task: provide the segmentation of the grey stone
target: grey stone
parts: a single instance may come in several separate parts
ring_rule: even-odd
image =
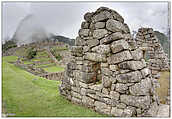
[[[137,49],[133,51],[131,51],[131,55],[132,54],[134,60],[141,60],[143,57],[143,51],[141,49]]]
[[[131,106],[134,106],[139,108],[148,109],[150,105],[151,102],[150,97],[151,96],[139,96],[139,97],[128,95],[121,95],[120,98],[121,102]]]
[[[101,63],[101,68],[107,68],[108,67],[108,63]]]
[[[82,22],[81,27],[83,29],[88,29],[90,24],[87,22]]]
[[[71,95],[74,97],[81,99],[82,98],[80,94],[81,93],[77,93],[73,91],[71,91]]]
[[[77,98],[73,97],[72,96],[71,101],[78,104],[81,104],[81,100]]]
[[[113,33],[110,35],[106,37],[101,39],[100,42],[100,44],[104,44],[111,43],[113,41],[118,40],[124,38],[122,33],[120,32],[117,32]]]
[[[125,23],[124,22],[125,30],[124,28],[125,33],[130,33],[130,30],[127,24]]]
[[[170,117],[170,106],[169,105],[161,104],[159,107],[157,114],[157,117],[161,117],[165,118],[166,117]]]
[[[159,107],[157,103],[158,102],[154,102],[150,105],[150,109],[145,113],[144,112],[144,116],[152,117],[156,117],[157,115],[157,114]]]
[[[72,90],[78,93],[80,92],[80,88],[78,87],[76,87],[72,86],[71,89]]]
[[[101,91],[102,87],[103,89],[102,84],[98,84],[100,85],[93,85],[88,87],[91,89],[97,91]]]
[[[94,99],[92,99],[86,96],[83,96],[82,101],[83,105],[87,106],[88,107],[94,107]]]
[[[105,22],[96,22],[95,25],[96,30],[97,29],[104,28],[105,26]]]
[[[147,78],[143,80],[142,79],[140,83],[137,83],[129,88],[129,90],[132,96],[133,95],[149,95],[150,92],[149,92],[152,87],[151,80],[150,78]]]
[[[89,36],[89,29],[80,29],[79,31],[79,35],[82,36]]]
[[[119,100],[120,94],[118,92],[114,91],[110,91],[110,95],[111,99],[118,100]]]
[[[124,26],[125,25],[120,22],[112,19],[109,19],[106,23],[106,28],[111,31],[114,32],[122,32],[122,31],[126,33],[129,33],[126,31],[126,27]]]
[[[93,20],[96,22],[103,21],[107,20],[110,16],[111,15],[108,11],[105,11],[101,12],[93,17]]]
[[[93,79],[94,75],[94,73],[88,73],[84,72],[81,74],[82,78],[77,79],[86,83],[90,83],[94,81]]]
[[[123,113],[123,109],[119,109],[116,107],[112,107],[111,111],[111,115],[115,116],[116,117],[121,117]]]
[[[83,51],[82,46],[72,46],[71,49],[70,49],[73,56],[82,56],[83,55],[82,52]]]
[[[79,82],[79,85],[82,87],[87,89],[88,88],[88,84],[81,82]]]
[[[109,90],[107,88],[103,88],[102,91],[102,93],[108,95],[109,94]]]
[[[125,74],[121,74],[117,75],[117,81],[121,83],[127,83],[140,82],[142,77],[141,72],[137,71],[133,71],[135,72],[130,72]]]
[[[119,92],[120,93],[125,93],[128,88],[127,84],[118,83],[117,82],[115,91]]]
[[[105,88],[106,88],[110,87],[112,83],[109,77],[105,76],[102,76],[102,83]]]
[[[144,78],[151,74],[151,71],[147,68],[142,69],[141,71],[143,78]]]
[[[125,40],[121,39],[122,40],[114,41],[111,45],[111,49],[113,53],[116,53],[126,49],[129,49],[129,45],[128,44]]]
[[[111,110],[110,106],[109,106],[104,103],[97,101],[96,100],[94,104],[95,106],[95,110],[98,112],[105,114],[110,114],[110,108]]]
[[[118,66],[116,65],[111,65],[109,66],[110,70],[115,71],[119,70],[118,69]]]
[[[84,57],[84,59],[90,60],[91,61],[102,62],[106,62],[106,56],[101,54],[93,53],[86,53]]]
[[[91,47],[96,46],[99,44],[99,40],[95,39],[91,39],[86,41],[87,45],[91,48]]]
[[[101,68],[101,71],[103,75],[110,76],[112,73],[109,68]]]
[[[115,64],[120,63],[127,60],[131,60],[132,58],[132,57],[129,51],[125,51],[115,54],[111,55],[113,56],[108,57],[108,63],[111,64]]]
[[[123,115],[121,116],[128,117],[134,117],[132,116],[136,115],[136,109],[133,107],[126,107],[124,110]]]
[[[125,109],[126,108],[126,104],[122,103],[119,103],[115,106],[120,109]]]
[[[116,84],[112,84],[111,86],[111,90],[114,91],[116,87]]]
[[[84,15],[84,19],[88,22],[91,22],[91,19],[93,15],[93,13],[88,12]]]
[[[89,51],[90,49],[90,47],[89,46],[85,46],[84,45],[83,50],[84,53]]]
[[[87,92],[87,89],[83,88],[81,88],[80,93],[80,94],[85,96]]]
[[[109,45],[101,45],[97,46],[93,48],[92,47],[92,51],[100,54],[106,54],[110,53],[110,49]]]
[[[144,69],[142,68],[146,67],[146,63],[141,61],[127,61],[125,62],[124,62],[118,65],[120,69],[127,70],[133,70]]]
[[[109,32],[105,29],[96,29],[98,30],[94,30],[93,34],[93,38],[97,39],[101,39],[101,38],[105,37],[105,35]]]

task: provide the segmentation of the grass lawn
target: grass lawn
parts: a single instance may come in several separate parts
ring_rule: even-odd
[[[160,98],[160,102],[164,104],[166,99],[166,97],[168,94],[168,89],[170,84],[168,83],[170,83],[169,80],[170,76],[170,72],[164,71],[166,72],[161,72],[160,75],[160,79],[158,79],[158,81],[160,84],[160,88],[157,88],[157,93]]]
[[[10,64],[6,61],[16,60],[15,59],[14,57],[3,57],[2,70],[2,91],[3,109],[5,112],[15,114],[15,116],[20,117],[26,116],[33,117],[37,116],[46,117],[52,117],[56,116],[60,117],[64,117],[68,116],[73,117],[88,117],[97,116],[101,117],[104,115],[101,115],[89,109],[85,108],[81,106],[75,105],[68,101],[59,94],[57,86],[61,83],[60,82],[51,80],[47,80],[31,74],[17,67],[12,64]],[[33,80],[33,79],[37,79],[38,80]]]
[[[64,71],[64,68],[59,66],[53,66],[49,67],[43,68],[45,71],[50,72],[55,72]]]

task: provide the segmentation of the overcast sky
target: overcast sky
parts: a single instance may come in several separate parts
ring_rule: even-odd
[[[151,27],[155,29],[153,30],[158,30],[161,32],[166,32],[168,25],[168,3],[166,2],[4,2],[3,5],[3,14],[2,18],[3,22],[3,38],[7,36],[11,37],[14,33],[19,23],[23,18],[29,14],[31,14],[35,15],[42,25],[46,30],[46,31],[51,32],[57,35],[63,35],[67,37],[74,38],[77,36],[81,23],[84,19],[83,20],[83,15],[87,12],[93,12],[98,8],[102,6],[108,7],[113,9],[117,11],[118,13],[122,15],[125,21],[129,26],[130,30],[135,30],[137,31],[139,27]]]

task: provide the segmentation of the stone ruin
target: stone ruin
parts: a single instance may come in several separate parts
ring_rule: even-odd
[[[138,47],[142,50],[144,54],[144,58],[148,57],[147,58],[148,62],[148,66],[151,71],[153,78],[158,79],[160,76],[160,71],[166,71],[170,69],[169,62],[169,60],[163,49],[163,48],[160,43],[154,32],[152,28],[140,28],[138,31],[137,35],[136,33],[136,40],[135,38],[137,46]]]
[[[121,117],[132,117],[151,116],[155,116],[158,109],[159,102],[158,97],[155,91],[153,80],[151,73],[144,59],[142,50],[136,47],[133,39],[130,33],[129,27],[124,21],[123,17],[115,11],[111,9],[105,7],[101,7],[94,12],[90,13],[86,13],[84,16],[85,21],[81,23],[81,28],[78,34],[80,35],[76,38],[75,45],[71,49],[72,57],[66,68],[65,77],[62,81],[62,83],[59,87],[60,93],[64,96],[69,100],[73,102],[90,108],[102,114],[106,114],[110,116]]]

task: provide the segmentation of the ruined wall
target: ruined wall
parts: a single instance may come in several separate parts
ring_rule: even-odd
[[[143,55],[142,50],[136,48],[132,39],[129,28],[124,21],[123,17],[113,10],[108,8],[102,7],[91,13],[86,13],[84,16],[85,21],[81,23],[81,28],[78,34],[80,35],[76,38],[75,45],[71,49],[72,57],[70,63],[68,63],[66,68],[65,77],[62,81],[62,83],[59,87],[60,93],[72,102],[80,104],[90,108],[100,113],[109,115],[110,116],[124,117],[145,116],[155,116],[158,108],[158,98],[155,92],[151,75],[150,71],[146,65]]]
[[[137,46],[145,52],[145,55],[147,55],[148,61],[148,66],[151,71],[152,74],[154,78],[158,79],[160,76],[159,71],[169,70],[169,60],[167,56],[163,50],[162,46],[161,45],[152,28],[141,28],[138,31],[137,35],[136,33],[136,42]]]
[[[63,80],[64,76],[64,72],[57,72],[53,73],[49,73],[41,75],[40,76],[49,80],[56,80],[60,81]]]

